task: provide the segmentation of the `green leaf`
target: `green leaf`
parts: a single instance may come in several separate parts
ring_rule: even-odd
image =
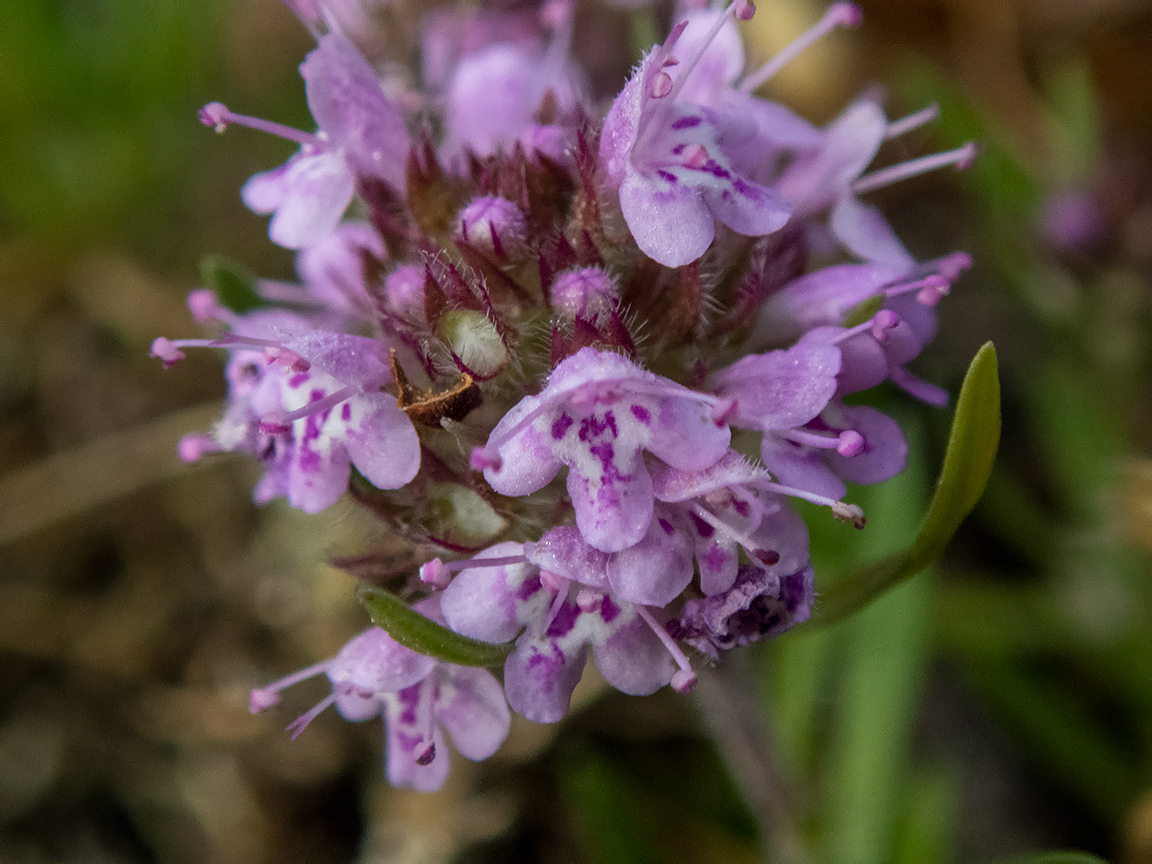
[[[849,615],[892,587],[909,578],[940,557],[951,538],[978,501],[991,473],[1000,435],[1000,396],[996,352],[990,341],[979,350],[967,372],[958,399],[944,461],[929,508],[917,537],[907,550],[885,558],[826,588],[821,597],[818,622],[828,624]]]
[[[201,259],[201,278],[205,287],[213,290],[222,304],[233,312],[242,313],[267,305],[263,298],[257,293],[255,286],[255,277],[240,265],[224,256],[213,254]]]
[[[859,303],[847,312],[844,318],[842,326],[846,328],[852,328],[864,323],[872,318],[882,308],[887,296],[882,292],[878,292]]]
[[[512,649],[515,640],[505,643],[490,643],[463,636],[448,629],[417,612],[397,596],[382,589],[362,586],[358,593],[359,600],[368,612],[373,623],[385,630],[395,641],[419,653],[458,665],[478,667],[493,667],[502,665]]]

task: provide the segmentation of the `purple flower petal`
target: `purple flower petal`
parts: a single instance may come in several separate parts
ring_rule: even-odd
[[[443,669],[437,702],[436,717],[449,734],[456,749],[465,757],[472,760],[482,760],[492,755],[506,739],[510,723],[510,711],[501,685],[487,670],[446,665]]]
[[[476,567],[459,572],[441,595],[441,609],[449,627],[462,635],[494,643],[506,642],[515,638],[525,622],[545,613],[550,603],[549,593],[542,589],[535,568],[527,564],[511,564],[498,567]],[[523,546],[515,543],[499,543],[477,554],[473,560],[514,556],[522,552]]]
[[[889,416],[873,408],[865,406],[848,406],[840,408],[836,419],[842,421],[846,427],[854,429],[864,437],[864,449],[852,457],[844,457],[832,451],[827,456],[830,467],[839,475],[853,482],[864,484],[878,483],[891,478],[905,468],[907,454],[907,444],[899,424]]]
[[[909,271],[916,267],[916,261],[902,244],[878,209],[862,202],[852,194],[844,194],[837,200],[830,217],[830,227],[833,233],[849,251],[867,261]]]
[[[702,470],[714,464],[727,452],[731,439],[731,431],[727,425],[718,427],[713,421],[710,409],[703,404],[687,398],[683,399],[666,398],[661,400],[656,425],[646,449],[673,467],[687,471]]]
[[[334,230],[352,199],[355,189],[355,180],[343,156],[337,152],[326,152],[311,156],[296,156],[287,165],[287,171],[279,178],[282,194],[269,227],[269,236],[276,244],[289,249],[300,249],[317,242]],[[263,180],[247,193],[242,190],[246,202],[262,204],[275,199]]]
[[[346,644],[332,661],[327,671],[328,676],[333,683],[346,684],[358,690],[372,693],[402,690],[420,682],[431,673],[436,661],[400,645],[379,627],[372,627],[362,632]]]
[[[746,356],[713,377],[718,394],[736,398],[738,409],[737,424],[767,430],[793,428],[807,423],[821,412],[835,393],[841,364],[840,351],[834,345],[802,344],[786,350]]]
[[[623,600],[644,605],[662,607],[675,600],[693,579],[693,547],[691,539],[672,508],[662,507],[654,514],[644,538],[634,545],[610,556],[607,569],[609,581],[614,592]]]
[[[545,533],[537,543],[525,545],[525,552],[530,561],[543,569],[585,585],[602,589],[608,587],[607,567],[609,555],[589,545],[576,527],[560,527]]]
[[[419,439],[412,422],[388,393],[365,395],[345,403],[353,410],[343,441],[353,464],[375,487],[382,489],[397,489],[409,483],[416,475],[419,469],[421,456]]]
[[[612,451],[605,454],[605,463],[597,474],[586,474],[570,469],[567,481],[567,489],[573,505],[580,533],[589,544],[605,552],[615,552],[637,543],[647,531],[653,512],[652,480],[637,452],[622,468],[617,465]]]
[[[714,220],[698,191],[669,173],[663,182],[656,184],[634,172],[627,175],[619,191],[621,210],[638,247],[652,259],[669,267],[679,267],[697,259],[708,249],[714,237],[715,229]]]
[[[616,689],[631,695],[648,695],[668,684],[677,668],[668,651],[648,626],[638,618],[634,618],[631,622],[620,628],[605,642],[593,648],[594,660],[605,680]]]
[[[553,723],[563,719],[569,708],[572,692],[581,677],[585,661],[586,646],[582,645],[568,657],[554,641],[529,639],[521,637],[505,665],[505,691],[509,704],[513,710],[535,723]]]

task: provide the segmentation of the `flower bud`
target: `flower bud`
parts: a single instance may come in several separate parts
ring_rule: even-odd
[[[481,380],[490,379],[500,372],[508,358],[507,349],[492,322],[481,312],[457,309],[449,311],[441,317],[437,328],[438,334],[450,347],[456,359],[466,372]]]
[[[612,276],[602,268],[591,267],[570,270],[560,273],[551,286],[551,300],[556,311],[566,318],[587,320],[599,327],[603,326],[618,302],[619,290]]]
[[[527,223],[524,214],[516,204],[500,196],[484,196],[475,199],[460,211],[455,237],[483,251],[502,263],[521,260],[527,251]]]

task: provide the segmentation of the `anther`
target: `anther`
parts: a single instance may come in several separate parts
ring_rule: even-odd
[[[438,589],[446,588],[451,579],[451,572],[440,558],[435,558],[419,567],[419,579],[424,583]]]
[[[674,673],[670,682],[672,689],[681,694],[686,694],[692,691],[697,681],[697,675],[692,669],[681,669]]]
[[[498,453],[489,452],[485,447],[477,447],[472,450],[470,457],[470,466],[473,471],[483,471],[491,469],[497,471],[501,470],[502,466],[502,459]]]
[[[852,522],[855,528],[860,529],[865,528],[866,520],[862,509],[857,505],[850,504],[840,501],[836,501],[831,506],[831,510],[834,517],[841,521]]]
[[[187,357],[175,344],[166,338],[162,337],[158,337],[153,342],[150,351],[150,356],[156,357],[162,361],[164,368],[169,368]]]
[[[721,400],[712,406],[712,422],[718,427],[723,427],[729,424],[737,414],[738,404],[735,398],[728,397]]]
[[[891,310],[882,310],[873,317],[871,324],[871,332],[876,341],[882,343],[886,342],[889,338],[889,331],[899,325],[901,319],[899,315]]]
[[[436,754],[435,743],[430,743],[417,754],[415,758],[416,764],[423,767],[429,765],[434,761]]]

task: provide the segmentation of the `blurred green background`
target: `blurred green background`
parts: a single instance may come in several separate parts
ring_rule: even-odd
[[[292,744],[279,730],[290,716],[249,717],[247,689],[331,654],[366,622],[353,599],[355,580],[324,562],[381,544],[377,530],[348,504],[316,517],[249,503],[255,469],[240,458],[181,466],[174,442],[211,422],[223,390],[220,359],[203,352],[167,373],[145,355],[153,336],[193,333],[182,303],[206,252],[226,253],[266,277],[291,277],[292,258],[266,241],[264,221],[243,210],[236,191],[247,175],[281,162],[290,146],[240,129],[219,138],[198,124],[195,109],[210,99],[294,125],[309,123],[296,68],[311,40],[278,0],[10,0],[0,5],[0,687],[0,862],[556,861],[758,861],[758,825],[801,842],[816,862],[993,862],[1039,849],[1078,848],[1121,862],[1152,862],[1152,505],[1150,323],[1152,260],[1152,10],[1144,0],[865,0],[865,27],[827,40],[777,81],[775,94],[822,121],[867,83],[886,83],[894,116],[938,100],[943,119],[888,154],[893,160],[975,139],[986,148],[971,172],[918,179],[878,198],[921,258],[963,247],[979,262],[942,306],[942,333],[918,371],[954,391],[976,347],[993,338],[1000,354],[1005,419],[1000,461],[986,496],[943,562],[846,623],[801,629],[744,657],[741,669],[763,692],[734,694],[722,676],[699,694],[717,716],[767,733],[734,781],[726,770],[742,734],[721,728],[718,749],[693,701],[667,693],[640,700],[605,693],[589,677],[572,718],[558,728],[516,724],[504,751],[480,767],[457,761],[446,789],[430,797],[392,790],[382,782],[380,726],[346,724],[330,711]],[[950,414],[893,400],[915,449],[909,472],[881,489],[853,491],[870,516],[864,533],[812,520],[818,580],[830,580],[911,540],[938,469]],[[748,37],[765,54],[820,16],[819,2],[764,0]],[[317,682],[289,696],[289,713],[325,693]]]

